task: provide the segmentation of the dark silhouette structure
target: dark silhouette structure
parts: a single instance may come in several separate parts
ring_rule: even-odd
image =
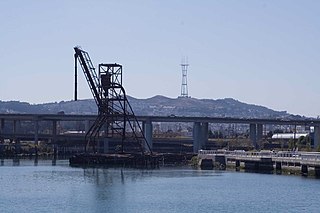
[[[114,63],[115,64],[99,64],[98,73],[96,70],[90,58],[88,53],[83,50],[79,47],[74,47],[75,55],[74,53],[75,63],[75,100],[77,100],[77,65],[80,64],[85,76],[98,108],[98,116],[90,128],[86,133],[86,153],[92,146],[92,151],[96,152],[96,146],[100,139],[98,138],[108,139],[121,138],[122,143],[121,148],[122,153],[127,151],[125,145],[131,145],[131,150],[140,151],[143,155],[145,151],[152,152],[148,142],[145,137],[144,133],[128,101],[124,87],[122,85],[122,65]]]

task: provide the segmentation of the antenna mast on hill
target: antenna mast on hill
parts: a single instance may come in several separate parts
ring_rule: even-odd
[[[188,63],[188,59],[186,58],[185,57],[182,61],[181,65],[182,71],[182,79],[181,92],[181,96],[178,96],[184,98],[188,98],[191,96],[188,96],[188,92],[187,79],[187,70],[189,65]]]

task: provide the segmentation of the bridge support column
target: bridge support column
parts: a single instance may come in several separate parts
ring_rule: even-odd
[[[201,123],[199,122],[195,122],[193,128],[193,152],[196,153],[201,149],[204,147],[208,140],[208,123],[206,122]]]
[[[198,152],[199,148],[200,134],[200,122],[195,122],[193,126],[193,151],[194,153]]]
[[[152,141],[153,135],[153,125],[151,121],[152,120],[147,120],[147,121],[143,123],[143,127],[144,135],[149,145],[151,150],[152,150],[153,146],[153,139]],[[145,150],[149,149],[147,148],[147,144],[144,144],[145,148]]]
[[[34,126],[34,130],[35,134],[34,132],[35,136],[34,134],[35,145],[38,146],[39,136],[39,122],[40,121],[36,120],[34,122],[35,128]]]
[[[0,134],[4,133],[5,121],[4,119],[1,119],[0,124]]]
[[[201,124],[201,142],[199,148],[200,149],[204,148],[206,144],[208,141],[208,123],[206,122],[202,123]]]
[[[13,123],[13,134],[14,136],[12,137],[15,137],[17,132],[17,120],[14,120]]]
[[[320,143],[320,126],[314,126],[314,139],[313,148],[317,149],[319,147]]]
[[[56,164],[56,162],[58,151],[57,152],[58,147],[56,143],[57,137],[57,122],[55,119],[52,123],[52,136],[53,150],[53,154],[52,165],[55,166]]]
[[[257,137],[256,135],[257,141],[257,147],[255,148],[259,148],[262,144],[263,134],[263,125],[261,124],[257,124],[257,133],[256,131]]]
[[[56,143],[57,135],[57,122],[55,119],[52,124],[52,129],[53,127],[52,131],[53,139],[52,141],[54,145]]]
[[[2,136],[3,133],[4,135],[4,131],[5,121],[6,120],[2,119],[0,121],[0,143],[3,143],[4,142],[4,138]],[[0,155],[2,155],[3,149],[5,147],[1,146],[0,149]]]
[[[255,149],[259,148],[257,146],[257,126],[256,124],[252,124],[251,122],[249,132],[250,140]]]
[[[21,146],[20,142],[17,138],[16,134],[18,134],[19,133],[21,128],[20,129],[21,125],[20,120],[14,120],[13,123],[13,138],[12,138],[15,143],[15,154],[19,154],[21,150]]]
[[[15,154],[19,154],[21,151],[21,146],[20,141],[21,140],[17,139],[17,134],[19,134],[21,130],[21,121],[19,120],[14,120],[13,123],[13,140],[15,143]]]

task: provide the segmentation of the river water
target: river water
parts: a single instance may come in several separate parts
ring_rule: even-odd
[[[226,171],[203,171],[190,168],[161,168],[157,170],[145,170],[110,168],[80,168],[70,167],[67,161],[57,161],[56,165],[52,166],[51,161],[39,161],[35,167],[33,161],[21,160],[18,166],[7,159],[0,168],[0,181],[1,187],[0,212],[140,212],[262,212],[320,212],[320,180],[295,176],[262,174]]]

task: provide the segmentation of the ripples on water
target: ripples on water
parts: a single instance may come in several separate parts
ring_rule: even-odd
[[[256,174],[252,173],[211,171],[204,171],[187,168],[162,168],[158,170],[152,170],[85,168],[79,168],[69,167],[67,161],[58,161],[56,166],[52,166],[50,161],[39,161],[36,167],[32,161],[20,161],[19,166],[13,166],[12,160],[7,160],[0,168],[1,196],[0,203],[0,212],[275,212],[320,212],[320,180],[293,176]]]

